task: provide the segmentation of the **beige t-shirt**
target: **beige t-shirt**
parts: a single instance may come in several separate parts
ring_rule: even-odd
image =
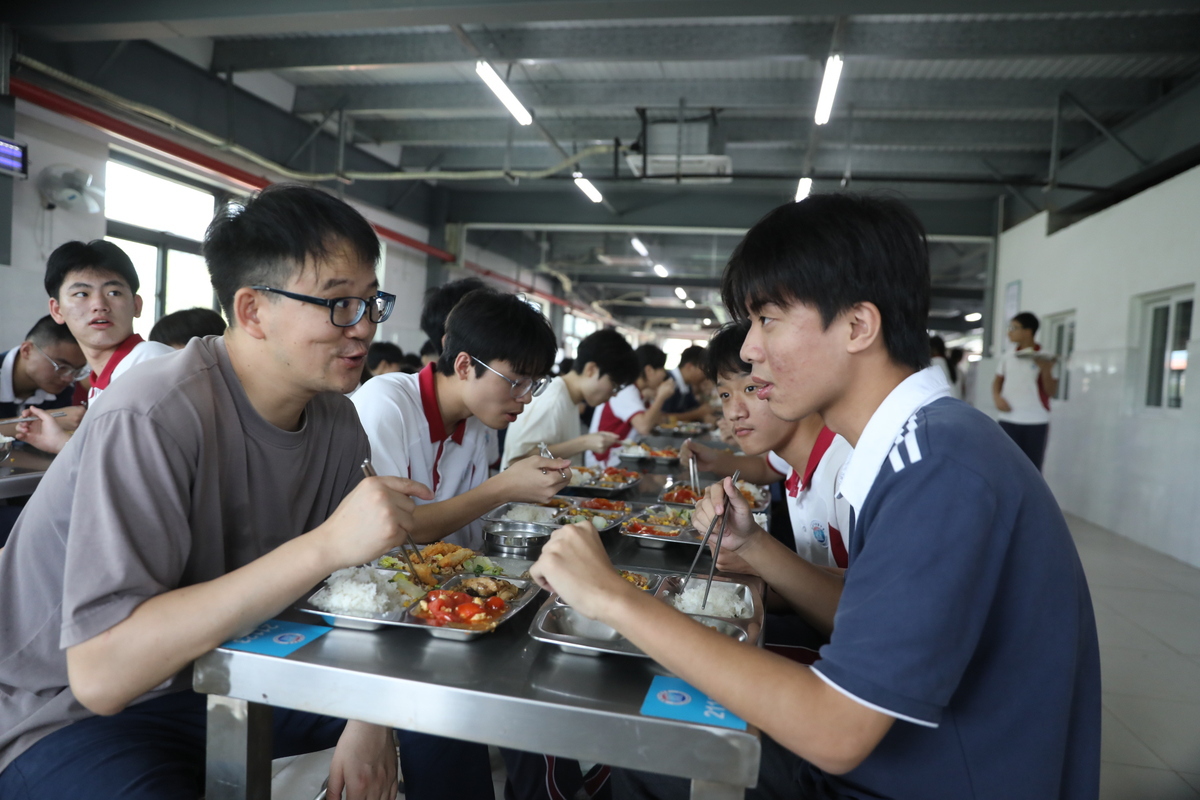
[[[506,436],[502,469],[507,469],[512,461],[526,454],[541,441],[550,446],[582,436],[582,427],[579,412],[571,397],[565,381],[562,377],[556,377],[538,397],[533,398],[513,423],[509,425]],[[580,453],[570,459],[577,466],[583,466],[583,458]]]
[[[339,394],[320,394],[308,403],[300,431],[286,432],[268,423],[253,409],[230,363],[222,337],[194,338],[183,351],[136,365],[97,400],[24,509],[0,558],[0,770],[46,734],[91,714],[75,700],[68,686],[65,649],[94,637],[127,618],[142,601],[172,589],[209,581],[244,565],[324,521],[361,478],[359,466],[370,447],[351,403]],[[191,670],[186,670],[138,700],[189,687]]]

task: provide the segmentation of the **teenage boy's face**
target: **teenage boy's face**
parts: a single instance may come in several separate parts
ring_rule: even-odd
[[[759,386],[758,397],[767,400],[773,413],[784,420],[797,421],[812,413],[821,411],[835,400],[852,367],[846,345],[848,321],[840,315],[827,329],[817,308],[799,303],[785,307],[769,303],[751,315],[751,326],[740,353],[742,360],[752,363],[752,377]]]
[[[72,382],[74,378],[73,372],[85,366],[87,362],[78,344],[67,342],[55,342],[38,347],[28,340],[21,344],[20,356],[23,369],[39,389],[48,393],[57,395],[65,390]],[[56,369],[55,363],[62,367],[68,367],[73,371],[65,375]]]
[[[1007,335],[1009,340],[1015,343],[1022,345],[1032,341],[1033,335],[1029,330],[1016,321],[1010,322]]]
[[[512,386],[502,375],[516,382],[530,376],[519,375],[505,359],[495,359],[487,364],[501,375],[485,369],[482,375],[476,375],[475,362],[471,359],[469,370],[465,371],[464,401],[469,411],[486,425],[496,430],[503,430],[513,423],[533,398],[529,393],[518,399],[512,397]]]
[[[134,293],[126,281],[116,273],[92,269],[68,271],[57,297],[49,298],[50,313],[57,322],[64,323],[82,346],[96,350],[113,350],[133,333],[133,319],[140,316],[142,309],[142,298]]]
[[[729,423],[732,433],[746,455],[759,455],[782,446],[792,437],[798,423],[783,421],[773,414],[767,401],[757,398],[758,385],[748,373],[721,373],[716,384],[717,393],[722,405],[723,416]]]
[[[584,401],[590,406],[598,407],[609,400],[615,393],[617,388],[612,381],[611,375],[600,375],[598,365],[594,362],[590,362],[585,366],[582,376],[582,392]]]
[[[259,305],[258,314],[277,367],[303,391],[314,393],[329,392],[347,393],[355,389],[360,381],[369,344],[375,335],[376,326],[365,313],[356,325],[342,328],[332,325],[329,308],[280,296],[271,296]],[[318,265],[309,264],[302,270],[295,271],[287,282],[277,287],[291,292],[327,299],[342,297],[359,297],[366,299],[374,295],[379,287],[373,264],[360,261],[345,248],[333,250],[327,259]]]
[[[652,391],[655,390],[665,381],[668,374],[665,368],[657,369],[650,366],[645,366],[643,370],[643,376],[645,383],[645,388]]]

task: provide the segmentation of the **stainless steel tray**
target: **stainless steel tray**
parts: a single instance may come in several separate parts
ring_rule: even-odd
[[[591,496],[612,497],[634,488],[639,485],[642,479],[641,475],[636,479],[620,484],[613,484],[596,482],[588,485],[568,487],[573,491],[577,492],[582,495]]]
[[[765,605],[763,597],[764,585],[761,579],[747,576],[716,575],[712,578],[714,587],[719,584],[734,585],[741,596],[752,603],[751,616],[744,618],[736,618],[724,617],[705,612],[688,614],[699,621],[709,624],[707,620],[718,620],[735,624],[744,629],[752,642],[758,642],[761,637],[765,612]],[[684,586],[684,575],[668,575],[663,578],[655,592],[655,597],[670,604],[675,596],[681,593]],[[688,581],[689,585],[702,584],[707,580],[706,576],[693,576]]]
[[[490,522],[515,522],[541,526],[552,529],[562,526],[554,521],[556,514],[554,509],[531,503],[511,502],[502,505],[483,515],[482,519],[485,523]],[[530,522],[523,520],[506,519],[506,515],[515,508],[530,508],[535,509],[539,512],[545,512],[546,521]]]
[[[377,630],[387,627],[414,628],[424,630],[434,637],[462,641],[470,641],[491,632],[517,614],[535,598],[540,591],[540,587],[532,581],[506,577],[502,578],[520,588],[518,596],[508,604],[507,610],[486,629],[474,629],[449,625],[438,626],[412,613],[416,603],[402,611],[381,615],[356,615],[328,612],[320,609],[312,602],[329,589],[324,586],[306,600],[296,604],[295,609],[321,617],[328,625],[359,630]],[[442,585],[442,589],[454,589],[463,579],[475,576],[457,575]]]
[[[652,432],[656,435],[665,436],[689,437],[700,435],[713,429],[713,425],[701,422],[683,422],[671,427],[667,427],[660,425],[655,427]]]
[[[681,458],[678,455],[672,456],[653,456],[648,453],[638,454],[631,454],[619,453],[619,460],[627,462],[652,462],[657,464],[666,465],[678,464]]]
[[[599,516],[605,519],[606,523],[603,527],[597,526],[598,532],[604,533],[616,528],[629,516],[629,512],[624,512],[582,508],[577,506],[571,509],[565,510],[556,517],[558,526],[570,524],[562,520],[565,516],[579,514],[590,515],[594,518]],[[613,516],[609,520],[609,515]]]
[[[768,510],[770,506],[770,491],[764,493],[762,498],[751,507],[752,512],[762,512]],[[691,487],[690,482],[684,481],[680,481],[665,486],[658,496],[659,502],[669,502],[663,499],[667,493],[683,486]],[[714,481],[702,481],[699,494],[703,495],[703,491],[716,482]],[[671,503],[671,505],[688,505],[679,503]]]
[[[647,585],[643,591],[652,595],[656,591],[664,576],[664,575],[643,570],[626,570],[618,569],[617,572],[626,572],[642,576],[647,580]],[[554,602],[564,605],[567,604],[559,595],[555,594],[551,596]]]
[[[638,521],[643,521],[656,510],[663,509],[673,509],[686,507],[669,504],[656,504],[642,507],[621,525],[622,534],[635,539],[639,546],[655,549],[665,549],[668,544],[673,542],[688,545],[697,546],[701,544],[703,537],[702,533],[697,531],[689,525],[665,525],[651,524],[652,528],[668,532],[675,531],[677,535],[661,535],[628,531],[629,524]]]

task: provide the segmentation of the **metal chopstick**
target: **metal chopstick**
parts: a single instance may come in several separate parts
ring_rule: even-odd
[[[699,495],[699,476],[698,463],[695,454],[691,454],[689,461],[689,472],[692,485],[694,491]]]
[[[424,583],[417,571],[416,565],[424,563],[418,550],[413,543],[406,538],[401,544],[399,548],[403,554],[409,565],[412,576],[415,580],[414,582]],[[361,468],[365,477],[376,477],[377,474],[372,465],[370,459],[365,459],[362,463]]]
[[[727,499],[725,512],[721,516],[721,525],[718,532],[716,546],[713,552],[711,565],[706,585],[704,596],[702,600],[701,611],[705,609],[711,586],[726,524],[728,509],[728,497]],[[740,470],[734,472],[732,481],[736,490],[736,483],[740,476]]]
[[[37,422],[37,417],[31,416],[29,417],[15,417],[3,419],[0,419],[0,425],[5,425],[16,424],[20,422]],[[63,411],[57,411],[55,412],[49,412],[49,416],[58,418],[66,416],[67,412]]]
[[[555,457],[549,449],[546,443],[543,441],[538,444],[541,456],[550,459],[554,459]],[[568,480],[570,479],[564,470],[560,469],[559,472],[561,477]]]
[[[704,552],[711,535],[712,531],[718,520],[723,519],[724,514],[714,516],[710,523],[689,569],[683,580],[682,588],[686,589],[688,582],[694,573],[695,568],[701,553]],[[740,477],[740,469],[734,473],[734,482]],[[714,553],[713,563],[715,566],[716,558]],[[710,583],[711,581],[711,571],[710,573]]]

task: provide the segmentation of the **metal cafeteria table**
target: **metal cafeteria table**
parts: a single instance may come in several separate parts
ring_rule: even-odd
[[[23,446],[15,449],[9,459],[0,463],[0,499],[29,496],[33,493],[50,464],[54,460],[52,456],[29,447]]]
[[[538,602],[491,634],[468,643],[438,639],[418,630],[398,629],[370,632],[336,629],[283,658],[218,648],[195,661],[194,689],[208,695],[207,800],[266,798],[270,793],[270,705],[290,708],[471,741],[690,778],[693,800],[743,797],[745,788],[756,784],[760,754],[759,734],[752,726],[746,732],[640,715],[640,710],[652,678],[667,673],[650,659],[572,655],[531,639],[526,633]],[[675,543],[662,550],[644,549],[616,532],[605,535],[609,553],[620,566],[686,572],[695,550]],[[658,467],[625,500],[652,501],[668,478],[662,473],[679,469]]]

